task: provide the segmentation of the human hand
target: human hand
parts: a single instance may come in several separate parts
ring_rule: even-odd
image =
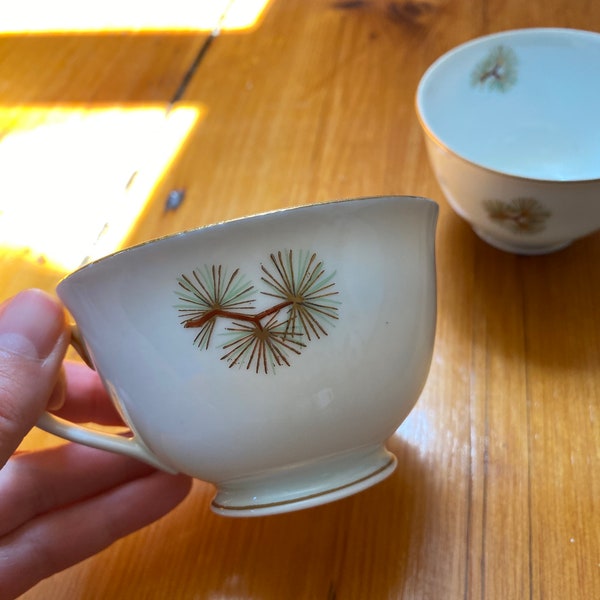
[[[188,493],[191,483],[189,478],[161,473],[132,459],[74,444],[65,444],[48,450],[13,453],[46,408],[58,410],[57,414],[76,421],[116,424],[121,423],[95,372],[78,363],[62,363],[70,338],[62,307],[56,300],[42,292],[31,290],[20,294],[0,307],[0,599],[15,598],[42,579],[62,570],[100,551],[118,539],[158,519],[177,505]]]

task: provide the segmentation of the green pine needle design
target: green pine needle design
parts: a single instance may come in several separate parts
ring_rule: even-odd
[[[306,345],[298,340],[292,339],[286,329],[286,324],[277,321],[277,315],[273,315],[263,326],[255,322],[243,323],[233,323],[227,330],[231,340],[221,347],[228,352],[221,359],[228,361],[230,367],[246,365],[246,370],[254,369],[257,374],[261,371],[267,373],[275,370],[276,366],[290,366],[289,358],[291,353],[298,355]]]
[[[205,265],[202,269],[193,271],[191,277],[182,274],[177,280],[179,285],[178,295],[183,304],[176,305],[180,315],[182,324],[187,327],[209,315],[211,316],[201,325],[198,333],[194,339],[194,344],[200,348],[208,349],[217,320],[218,311],[247,311],[252,309],[255,301],[251,296],[255,294],[254,286],[247,282],[245,278],[239,275],[239,269],[235,270],[229,278],[225,269],[221,266],[209,268]]]
[[[481,87],[485,86],[491,91],[496,91],[505,92],[517,82],[517,71],[518,59],[515,51],[509,47],[500,45],[492,49],[489,53],[487,57],[477,64],[471,75],[471,81],[472,85]]]
[[[333,278],[336,272],[327,275],[321,261],[317,261],[316,253],[298,252],[295,265],[292,250],[284,253],[271,254],[270,258],[274,270],[270,271],[263,265],[260,265],[264,275],[261,279],[271,291],[261,293],[289,303],[286,335],[305,335],[309,341],[327,334],[325,326],[338,318],[337,314],[339,303],[334,298],[338,293],[334,288]]]
[[[255,311],[255,287],[236,269],[230,276],[222,265],[206,266],[193,270],[191,275],[182,274],[177,278],[179,303],[174,307],[178,310],[182,327],[197,329],[193,342],[201,351],[210,348],[218,319],[226,319],[230,324],[225,329],[226,342],[219,347],[225,352],[221,358],[232,367],[236,366],[257,372],[272,373],[278,367],[291,365],[291,358],[304,350],[308,343],[328,335],[328,329],[336,325],[340,304],[334,280],[335,272],[329,273],[315,252],[284,250],[270,255],[267,265],[261,264],[262,295],[273,299],[274,304],[259,312]]]
[[[507,202],[499,200],[490,200],[484,201],[484,206],[490,218],[497,223],[507,229],[515,233],[524,234],[532,234],[537,233],[545,229],[547,219],[552,215],[539,201],[532,198],[517,198]]]

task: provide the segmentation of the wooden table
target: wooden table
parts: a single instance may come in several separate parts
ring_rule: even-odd
[[[272,0],[247,27],[228,28],[225,18],[194,30],[72,31],[0,34],[1,148],[21,134],[79,120],[84,128],[115,114],[114,147],[85,163],[85,178],[66,190],[48,174],[48,159],[65,168],[53,154],[34,151],[22,184],[0,199],[4,217],[17,202],[57,203],[62,209],[48,212],[43,231],[59,231],[73,210],[82,221],[97,208],[94,224],[115,232],[109,244],[124,246],[187,228],[262,211],[337,198],[385,194],[411,194],[432,197],[442,206],[437,238],[439,317],[434,359],[427,385],[415,409],[388,444],[400,463],[388,480],[354,497],[302,512],[257,519],[227,519],[210,513],[211,486],[197,481],[189,498],[172,514],[85,562],[38,584],[25,599],[370,599],[600,599],[600,232],[552,256],[519,257],[487,247],[448,206],[432,174],[414,109],[414,94],[419,78],[434,59],[458,43],[497,30],[536,26],[561,26],[600,30],[600,3],[593,0],[446,0],[414,1]],[[74,265],[41,248],[15,241],[1,247],[0,295],[4,298],[30,285],[52,290],[60,277]],[[112,188],[125,197],[137,185],[136,210],[118,225],[119,207],[110,205]],[[72,243],[71,262],[108,249],[80,238]],[[118,160],[111,160],[113,150],[142,131],[152,133]],[[23,444],[32,448],[54,442],[44,434],[34,431]],[[185,192],[180,207],[164,205],[172,190]],[[127,129],[132,118],[154,115],[142,129]],[[0,155],[0,172],[14,168],[14,154]],[[108,180],[106,208],[93,189]],[[41,173],[47,186],[28,186]]]

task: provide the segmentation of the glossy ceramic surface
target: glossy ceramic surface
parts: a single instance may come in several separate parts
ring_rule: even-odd
[[[429,200],[407,197],[384,197],[328,203],[266,214],[190,231],[124,251],[84,267],[61,282],[57,291],[75,318],[88,353],[132,432],[131,438],[96,433],[46,415],[39,425],[69,439],[132,455],[169,471],[186,473],[217,485],[213,510],[230,515],[270,514],[311,506],[346,496],[376,483],[394,471],[395,457],[384,448],[384,441],[395,431],[417,400],[428,373],[435,333],[436,305],[434,242],[438,206]]]
[[[526,254],[544,253],[558,249],[600,228],[600,132],[600,113],[597,109],[597,99],[600,95],[600,79],[591,75],[600,63],[600,34],[575,30],[540,28],[509,31],[482,37],[457,47],[438,59],[425,73],[419,85],[416,100],[417,113],[425,133],[430,160],[442,190],[455,210],[471,224],[480,237],[501,249]]]

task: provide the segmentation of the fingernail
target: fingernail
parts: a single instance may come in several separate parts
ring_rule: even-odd
[[[65,318],[63,310],[59,303],[51,296],[40,290],[27,290],[19,294],[4,304],[0,311],[0,349],[8,352],[25,356],[29,358],[41,360],[47,358],[55,346],[65,326]]]

